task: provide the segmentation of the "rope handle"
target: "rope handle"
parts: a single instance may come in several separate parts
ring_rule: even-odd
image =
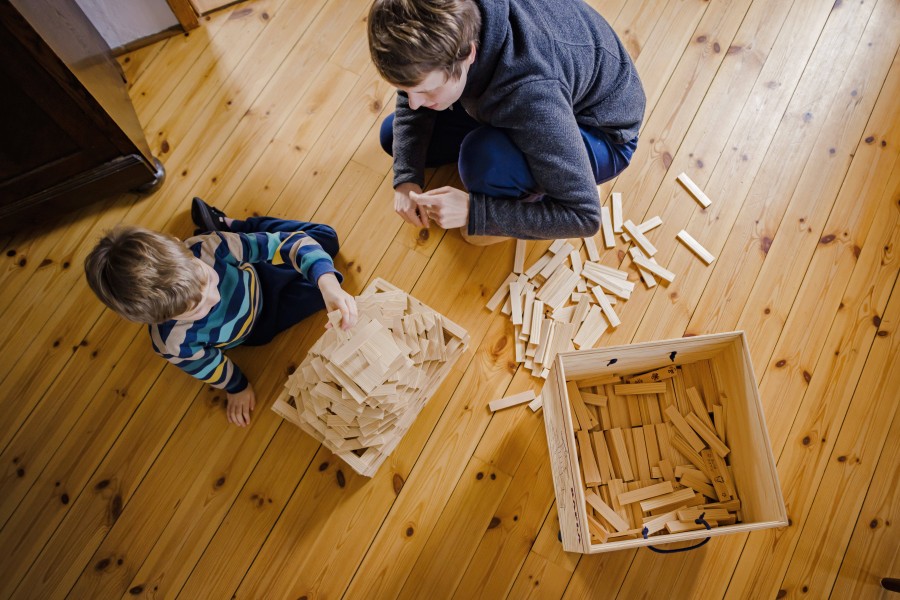
[[[652,551],[662,554],[671,554],[693,550],[699,548],[709,542],[711,538],[707,537],[700,542],[691,546],[673,549],[663,549],[652,546],[652,545],[646,547]],[[695,523],[704,525],[707,530],[712,529],[708,522],[704,519],[705,512],[700,514],[698,518],[694,520]],[[644,539],[648,539],[649,535],[649,531],[647,527],[644,527],[642,531],[642,535]]]

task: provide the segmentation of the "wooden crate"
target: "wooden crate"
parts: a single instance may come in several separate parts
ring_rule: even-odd
[[[368,477],[373,476],[379,467],[396,447],[419,413],[468,346],[469,336],[463,328],[442,316],[413,297],[405,295],[409,313],[437,315],[444,340],[445,360],[432,360],[424,374],[424,383],[413,391],[397,395],[389,400],[403,401],[403,408],[396,420],[382,437],[381,442],[352,450],[342,450],[327,438],[324,431],[319,431],[303,419],[299,413],[299,405],[303,403],[290,395],[292,378],[303,380],[302,369],[306,361],[289,378],[285,388],[273,405],[272,410],[286,420],[298,426],[305,432],[321,442],[357,472]],[[381,279],[374,279],[359,298],[363,298],[386,292],[400,292],[401,290]]]
[[[557,356],[542,394],[546,428],[563,545],[566,551],[591,554],[644,546],[703,539],[710,536],[787,526],[788,520],[747,345],[743,331],[563,353]],[[614,375],[625,376],[673,365],[689,365],[706,359],[714,366],[722,393],[728,400],[723,402],[725,431],[730,447],[731,474],[741,502],[742,519],[740,523],[701,530],[658,534],[646,539],[611,539],[603,543],[593,543],[589,529],[585,487],[580,467],[567,382]]]

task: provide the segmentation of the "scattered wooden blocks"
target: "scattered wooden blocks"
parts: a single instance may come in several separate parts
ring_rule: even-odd
[[[613,231],[616,233],[623,233],[622,223],[623,225],[622,197],[621,193],[613,192],[611,197]]]
[[[284,390],[273,406],[275,412],[298,426],[342,459],[358,473],[370,478],[400,441],[421,409],[443,380],[468,344],[468,334],[461,328],[404,292],[379,279],[374,281],[357,300],[360,315],[358,324],[347,333],[336,326],[328,329],[312,347],[298,369],[289,377]],[[329,322],[337,322],[339,315],[329,315]]]
[[[677,235],[677,239],[683,243],[702,260],[708,265],[715,260],[715,256],[707,250],[694,238],[685,230],[681,230]]]
[[[710,206],[711,202],[704,192],[692,181],[686,173],[682,173],[677,176],[677,180],[684,186],[703,208]]]
[[[493,412],[521,404],[529,403],[537,398],[533,390],[528,390],[523,392],[507,397],[496,400],[490,402],[488,406],[491,412]]]

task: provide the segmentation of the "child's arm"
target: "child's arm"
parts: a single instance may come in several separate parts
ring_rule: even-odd
[[[318,279],[317,284],[323,296],[328,312],[336,310],[340,310],[342,317],[341,328],[348,329],[356,325],[358,317],[357,306],[354,297],[342,289],[341,284],[333,273],[326,273]]]
[[[316,240],[302,231],[292,232],[266,233],[260,232],[247,234],[243,233],[220,232],[215,236],[207,236],[202,243],[210,246],[203,251],[212,254],[221,249],[220,235],[226,243],[228,252],[239,261],[252,263],[269,262],[275,265],[289,264],[310,282],[316,282],[324,273],[334,273],[339,281],[343,278],[335,268],[331,257],[319,244]]]

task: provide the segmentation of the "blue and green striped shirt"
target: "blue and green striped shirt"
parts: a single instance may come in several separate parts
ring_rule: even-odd
[[[213,268],[219,277],[218,290],[221,299],[204,318],[194,321],[172,320],[149,326],[153,347],[156,352],[195,378],[232,394],[241,391],[249,385],[245,375],[222,351],[238,345],[246,339],[263,307],[258,276],[251,263],[291,264],[307,281],[316,282],[323,273],[336,272],[331,258],[314,239],[301,231],[290,233],[250,233],[214,232],[186,239],[185,243],[195,256]]]

